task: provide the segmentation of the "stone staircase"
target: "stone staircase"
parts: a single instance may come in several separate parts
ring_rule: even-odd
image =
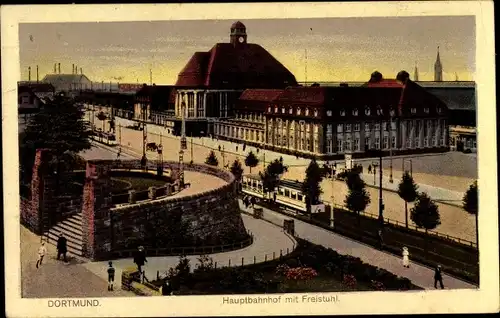
[[[44,235],[49,243],[57,246],[57,241],[59,236],[61,232],[67,240],[67,245],[68,253],[78,256],[83,256],[82,247],[83,246],[82,239],[82,213],[77,213],[62,221],[58,223],[54,226]]]

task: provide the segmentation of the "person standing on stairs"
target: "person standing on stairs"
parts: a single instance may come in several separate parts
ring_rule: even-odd
[[[39,268],[39,264],[41,266],[45,253],[46,255],[47,250],[45,244],[46,243],[42,241],[41,245],[38,250],[38,259],[36,263],[36,268]]]
[[[57,244],[57,260],[59,260],[60,256],[63,255],[64,262],[67,262],[67,256],[66,258],[67,248],[67,240],[64,236],[62,232],[61,231]]]

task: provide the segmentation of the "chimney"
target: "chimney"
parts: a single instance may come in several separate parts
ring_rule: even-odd
[[[31,82],[31,68],[29,65],[28,70],[28,81]]]
[[[54,74],[58,73],[57,72],[57,63],[55,63],[54,66]]]
[[[58,63],[58,74],[61,74],[61,67],[60,69],[61,63]]]
[[[37,84],[39,81],[39,67],[37,64],[36,68],[36,72]]]
[[[73,62],[72,67],[72,74],[75,74],[75,65]]]

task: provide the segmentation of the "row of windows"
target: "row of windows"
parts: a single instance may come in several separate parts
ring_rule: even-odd
[[[310,111],[308,107],[304,109],[300,107],[296,108],[295,113],[292,107],[288,107],[288,112],[286,107],[281,105],[281,113],[283,114],[287,113],[291,115],[295,114],[300,116],[303,112],[305,116],[310,116]],[[375,113],[380,116],[384,115],[384,111],[382,107],[377,107]],[[342,117],[346,116],[346,109],[340,109],[338,114]],[[370,116],[372,112],[369,107],[365,107],[365,115]],[[358,116],[359,112],[357,108],[352,109],[352,116]],[[426,107],[422,109],[425,114],[430,114],[430,108]],[[280,108],[276,105],[274,105],[274,113],[279,113]],[[392,107],[389,111],[390,116],[395,116],[395,111]],[[329,118],[333,115],[333,110],[328,110],[326,113]],[[413,115],[417,113],[417,108],[411,108],[410,111]],[[318,112],[315,108],[313,112],[315,118],[318,116]],[[268,113],[272,113],[272,106],[268,106]],[[439,107],[436,109],[437,113],[441,113],[442,109]]]
[[[261,114],[249,113],[236,113],[236,119],[249,120],[249,121],[260,122],[264,122],[265,117]]]
[[[215,125],[215,133],[219,135],[247,140],[249,141],[264,142],[264,132],[257,130],[238,127],[219,125]]]

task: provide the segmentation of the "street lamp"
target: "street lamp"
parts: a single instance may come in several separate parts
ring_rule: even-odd
[[[158,176],[162,176],[163,172],[163,162],[162,149],[163,147],[161,143],[160,143],[157,148],[158,157],[158,161],[157,172]]]
[[[336,173],[334,165],[332,165],[334,164],[330,165],[331,175],[331,186],[332,192],[331,196],[332,204],[330,211],[330,227],[334,228],[334,208],[335,204],[334,199],[334,187],[335,173]]]
[[[404,174],[405,170],[405,162],[408,161],[410,162],[410,175],[412,178],[412,159],[404,158],[402,158],[402,171]]]
[[[376,185],[376,170],[378,166],[378,163],[376,162],[372,162],[373,169],[374,179],[374,185]]]
[[[146,142],[147,138],[146,121],[146,113],[145,108],[146,110],[146,106],[145,102],[146,100],[145,97],[142,101],[141,105],[142,107],[142,118],[143,130],[142,128],[143,134],[143,155],[141,159],[141,166],[144,168],[142,169],[146,169],[147,160],[146,153]]]
[[[185,113],[186,105],[184,99],[185,94],[186,93],[182,92],[181,113],[181,142],[179,154],[179,173],[180,187],[183,188],[184,186],[184,177],[183,158],[184,152],[187,148],[186,136],[185,127]]]
[[[395,113],[393,109],[391,109],[390,112],[390,117],[389,136],[389,141],[390,159],[390,175],[389,182],[392,183],[393,183],[393,170],[392,151],[392,119]]]

